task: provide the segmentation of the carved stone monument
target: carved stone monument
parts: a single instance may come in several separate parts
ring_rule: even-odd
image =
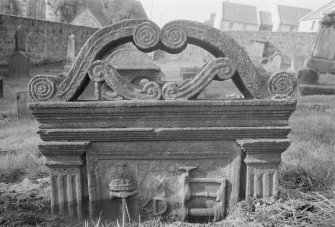
[[[14,36],[15,40],[15,50],[14,54],[10,57],[8,71],[9,69],[9,76],[12,77],[29,77],[29,58],[25,53],[25,33],[24,28],[20,27],[19,25]]]
[[[287,136],[290,131],[288,120],[296,106],[296,82],[294,76],[284,72],[274,73],[266,80],[261,78],[244,50],[228,35],[214,28],[200,23],[182,20],[170,22],[161,28],[151,21],[142,19],[119,22],[99,30],[84,45],[76,58],[72,68],[64,78],[45,75],[38,75],[29,82],[28,89],[33,101],[28,105],[40,125],[39,135],[44,142],[38,147],[46,157],[46,165],[50,168],[51,186],[51,208],[53,213],[82,218],[89,214],[92,218],[100,216],[125,223],[149,220],[159,216],[169,220],[211,219],[216,221],[224,218],[240,199],[248,199],[254,196],[263,197],[276,196],[278,192],[278,171],[282,153],[291,144]],[[181,53],[189,43],[203,48],[215,56],[191,81],[158,83],[154,81],[142,80],[139,85],[132,84],[120,74],[114,66],[104,59],[108,49],[114,49],[125,42],[132,42],[140,51],[147,52],[161,50],[171,53]],[[246,99],[240,100],[197,100],[197,96],[213,80],[223,81],[231,78]],[[124,100],[114,101],[77,101],[77,97],[82,93],[89,80],[112,89]]]
[[[75,38],[74,34],[72,34],[68,37],[67,54],[66,59],[66,63],[64,67],[64,71],[67,72],[69,71],[73,64],[75,59]]]

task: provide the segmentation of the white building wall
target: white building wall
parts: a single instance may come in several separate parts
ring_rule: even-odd
[[[317,32],[319,27],[319,23],[317,19],[313,19],[315,20],[302,21],[300,22],[298,31],[301,32]],[[314,22],[314,27],[313,25]]]
[[[280,20],[278,8],[277,4],[273,5],[273,7],[271,11],[273,26],[273,27],[272,31],[275,32],[279,31]]]
[[[220,30],[225,31],[258,31],[260,26],[252,24],[247,24],[234,22],[226,21],[222,21],[221,24]],[[232,23],[232,27],[230,26]]]

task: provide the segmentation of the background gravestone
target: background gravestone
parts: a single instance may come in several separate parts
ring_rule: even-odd
[[[0,77],[0,98],[3,98],[3,79],[4,78]]]
[[[32,102],[32,100],[29,95],[27,91],[16,92],[17,108],[17,114],[18,120],[27,119],[32,119],[34,118],[31,113],[27,106],[28,103]]]
[[[15,34],[15,50],[16,52],[10,57],[9,66],[9,76],[12,77],[29,77],[29,57],[24,53],[25,51],[25,32],[21,26],[18,26],[17,30]]]
[[[75,38],[74,34],[71,34],[68,39],[67,54],[66,59],[66,63],[64,67],[64,71],[66,72],[70,71],[71,67],[74,62],[75,58]]]
[[[298,71],[302,66],[303,68],[304,62],[305,60],[308,55],[307,50],[305,46],[301,44],[296,44],[294,47],[294,51],[292,60],[291,69],[292,72],[298,72]]]

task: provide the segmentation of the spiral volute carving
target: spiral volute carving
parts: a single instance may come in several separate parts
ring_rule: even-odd
[[[45,101],[53,99],[55,95],[56,89],[55,83],[55,79],[53,76],[43,75],[37,75],[39,76],[35,76],[32,80],[31,79],[28,85],[28,90],[31,97],[34,101]]]
[[[160,86],[155,82],[151,81],[151,82],[146,83],[143,88],[142,93],[143,93],[145,98],[143,99],[148,99],[159,100],[161,98],[162,94],[162,92]]]
[[[220,68],[219,67],[218,75],[219,79],[223,80],[227,80],[227,79],[231,78],[236,71],[237,67],[229,58],[225,57],[226,58],[221,58],[219,62],[216,64],[218,64]]]
[[[166,83],[165,83],[162,89],[162,94],[164,99],[167,100],[174,100],[179,91],[179,87],[177,83],[175,82],[168,82]]]
[[[271,76],[268,81],[268,89],[273,98],[288,98],[292,97],[296,94],[296,90],[297,84],[296,78],[293,74],[286,72],[276,72],[271,75]]]
[[[141,50],[145,51],[145,50],[149,51],[155,49],[159,43],[160,41],[160,28],[155,24],[151,22],[147,22],[140,24],[135,30],[133,36],[134,44]]]
[[[167,24],[167,25],[163,27],[161,34],[161,41],[165,47],[166,47],[171,51],[180,51],[186,47],[187,43],[187,33],[182,27],[175,24]]]

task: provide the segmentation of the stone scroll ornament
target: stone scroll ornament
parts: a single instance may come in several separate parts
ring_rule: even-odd
[[[103,28],[94,33],[86,42],[78,54],[69,72],[63,77],[54,78],[48,75],[39,75],[31,79],[28,86],[30,95],[34,101],[75,101],[85,89],[90,79],[104,81],[111,87],[128,99],[152,100],[163,99],[192,99],[212,80],[222,80],[230,77],[239,90],[246,99],[270,98],[283,91],[279,89],[271,89],[269,94],[268,87],[262,85],[260,76],[252,62],[242,47],[238,45],[236,41],[221,31],[201,23],[185,20],[171,21],[161,29],[152,21],[145,19],[135,19],[122,21]],[[107,65],[101,61],[108,51],[131,41],[140,51],[147,52],[161,50],[175,54],[182,52],[188,44],[196,45],[211,53],[216,59],[205,66],[193,82],[187,82],[179,84],[169,82],[162,86],[152,82],[146,84],[143,88],[135,87],[122,79],[111,65]]]
[[[288,99],[294,97],[296,94],[297,83],[296,78],[293,74],[286,72],[274,72],[270,77],[268,81],[268,90],[271,95],[272,99]]]

